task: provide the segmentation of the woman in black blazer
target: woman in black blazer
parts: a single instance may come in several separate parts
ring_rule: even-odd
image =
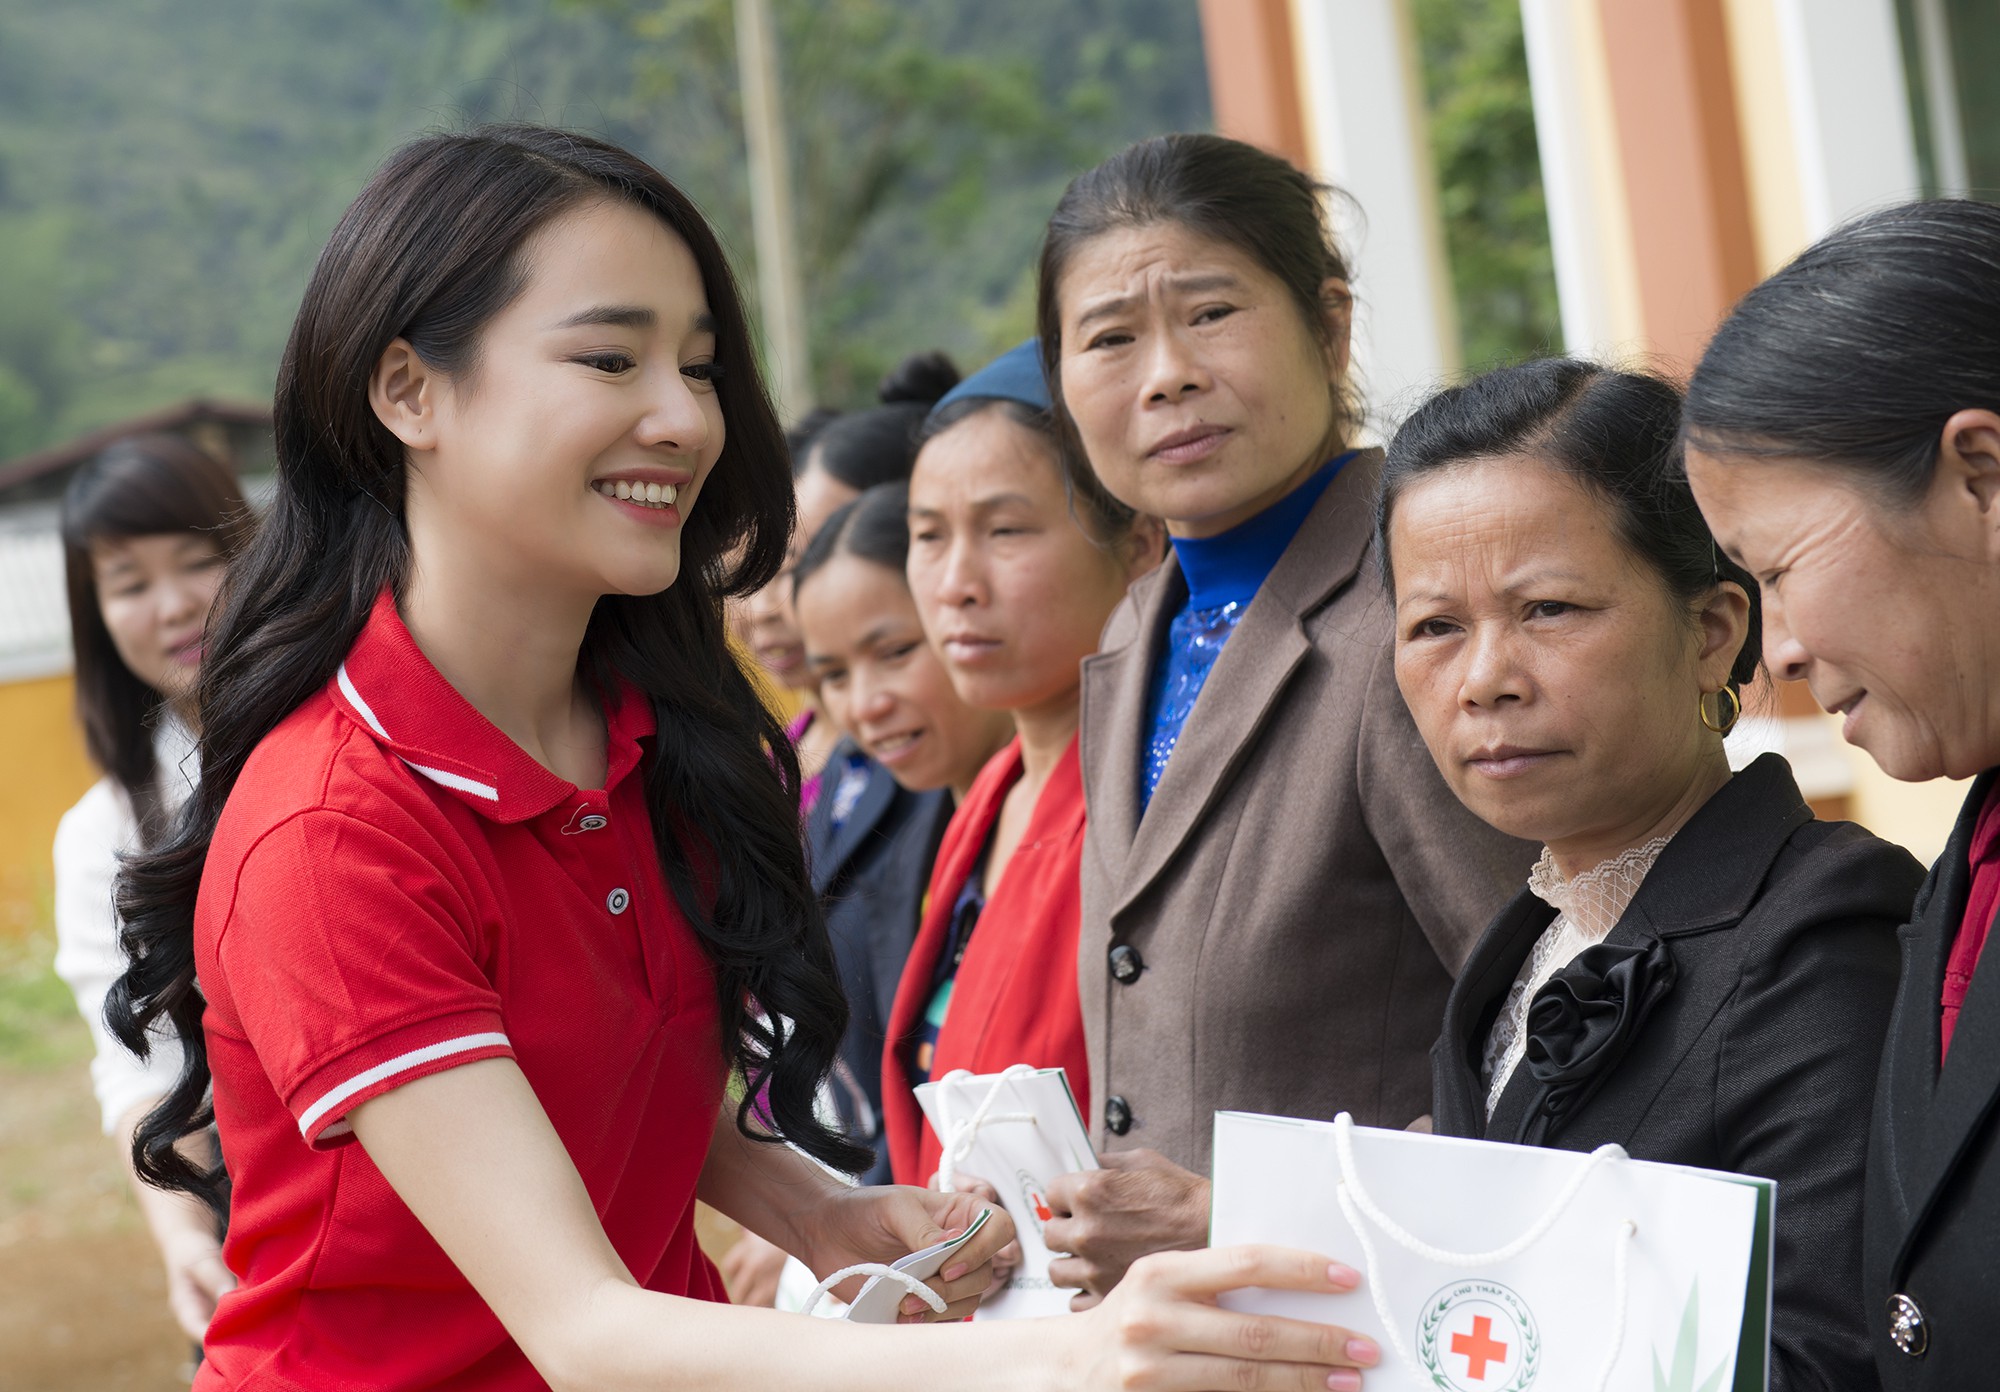
[[[1547,846],[1528,884],[1489,926],[1455,981],[1434,1055],[1434,1129],[1446,1134],[1586,1151],[1613,1141],[1637,1158],[1766,1176],[1778,1182],[1771,1387],[1852,1390],[1876,1385],[1862,1326],[1859,1225],[1864,1159],[1862,1126],[1897,978],[1896,933],[1923,873],[1912,857],[1851,824],[1815,822],[1783,759],[1767,754],[1733,777],[1722,737],[1741,710],[1736,685],[1755,674],[1758,611],[1752,579],[1718,556],[1677,468],[1678,392],[1660,380],[1555,359],[1502,370],[1435,398],[1411,418],[1389,449],[1380,519],[1396,604],[1398,681],[1443,775],[1470,808],[1498,828]]]
[[[922,902],[940,841],[956,804],[950,789],[909,790],[847,738],[834,748],[826,767],[834,776],[806,820],[808,863],[820,898],[851,1013],[829,1088],[847,1135],[878,1150],[873,1166],[857,1178],[862,1185],[890,1183],[887,1153],[882,1140],[881,1066],[890,1008],[921,917]]]
[[[1898,780],[1980,776],[1901,936],[1901,981],[1882,1058],[1870,1132],[1863,1249],[1864,1326],[1885,1386],[1896,1390],[2000,1387],[2000,970],[1984,952],[2000,896],[2000,512],[2000,208],[1941,199],[1888,208],[1839,228],[1747,296],[1718,331],[1691,382],[1686,417],[1688,477],[1719,542],[1766,586],[1766,661],[1777,676],[1806,680],[1822,706],[1845,716],[1844,735]]]

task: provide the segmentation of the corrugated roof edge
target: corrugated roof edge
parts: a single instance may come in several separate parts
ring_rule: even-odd
[[[120,439],[137,434],[179,429],[195,424],[210,422],[228,425],[268,426],[272,421],[269,407],[196,398],[93,431],[66,443],[0,463],[0,492],[81,462]]]

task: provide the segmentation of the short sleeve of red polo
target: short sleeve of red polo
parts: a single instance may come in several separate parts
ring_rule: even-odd
[[[216,946],[245,1034],[307,1142],[323,1148],[352,1138],[346,1115],[362,1103],[423,1076],[480,1059],[512,1056],[496,990],[479,966],[473,917],[442,874],[405,842],[347,811],[318,809],[297,814],[263,835],[242,861],[227,923]]]

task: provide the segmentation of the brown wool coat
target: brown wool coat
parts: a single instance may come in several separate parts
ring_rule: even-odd
[[[1371,546],[1372,500],[1382,456],[1369,450],[1347,464],[1321,497],[1245,614],[1213,669],[1142,820],[1140,794],[1149,691],[1172,618],[1188,591],[1174,559],[1135,585],[1082,670],[1082,756],[1088,823],[1082,866],[1081,990],[1097,1144],[1104,1149],[1151,1147],[1182,1166],[1207,1173],[1216,1109],[1326,1118],[1346,1109],[1363,1125],[1402,1126],[1430,1109],[1430,1054],[1454,974],[1494,914],[1520,887],[1538,848],[1495,832],[1464,809],[1440,778],[1393,679],[1391,618]],[[1106,1122],[1123,1100],[1132,1125],[1120,1136]]]

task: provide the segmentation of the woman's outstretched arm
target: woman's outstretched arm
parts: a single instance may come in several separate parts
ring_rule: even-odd
[[[1359,1388],[1347,1330],[1223,1311],[1214,1301],[1222,1290],[1251,1285],[1332,1292],[1351,1288],[1351,1273],[1306,1254],[1270,1248],[1240,1248],[1149,1258],[1099,1310],[1066,1319],[927,1328],[863,1326],[718,1305],[646,1291],[635,1282],[602,1230],[585,1187],[527,1082],[511,1059],[486,1059],[422,1078],[356,1107],[350,1120],[370,1157],[557,1392],[587,1389],[734,1389],[749,1385],[811,1386],[829,1392],[877,1392],[886,1385],[941,1389],[1076,1389],[1143,1385],[1162,1391]]]
[[[697,1190],[698,1197],[751,1231],[796,1256],[822,1278],[862,1262],[886,1262],[933,1245],[966,1230],[989,1205],[972,1194],[949,1194],[898,1186],[858,1188],[845,1184],[796,1149],[746,1138],[737,1126],[734,1107],[726,1103],[717,1121]],[[907,1294],[902,1305],[906,1319],[969,1318],[992,1282],[992,1258],[1013,1240],[1012,1224],[1004,1211],[994,1208],[993,1218],[929,1284],[948,1304],[943,1316],[934,1316],[919,1297]],[[851,1298],[865,1278],[855,1277],[837,1292]]]

